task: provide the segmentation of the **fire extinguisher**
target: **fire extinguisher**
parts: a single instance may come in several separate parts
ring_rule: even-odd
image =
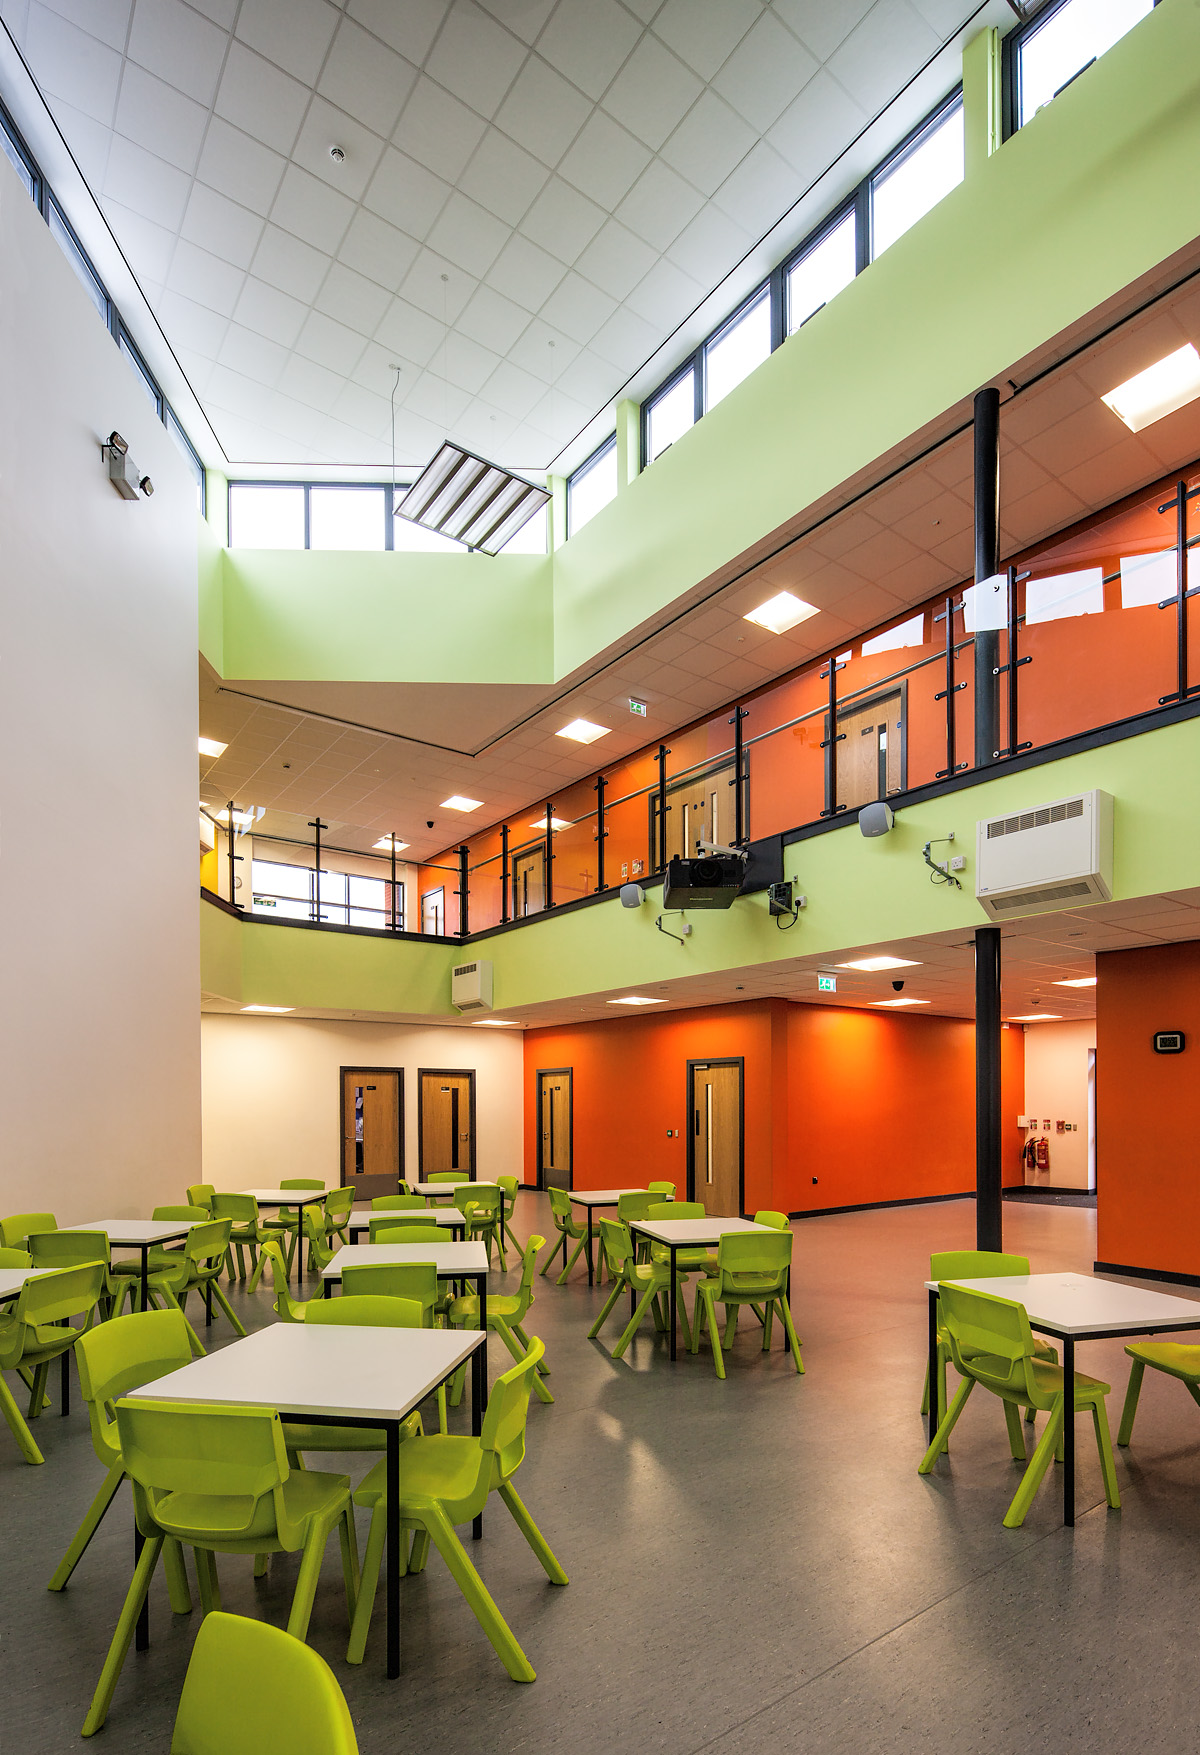
[[[1043,1136],[1033,1135],[1028,1138],[1023,1149],[1023,1160],[1025,1171],[1048,1172],[1050,1167],[1049,1141]]]

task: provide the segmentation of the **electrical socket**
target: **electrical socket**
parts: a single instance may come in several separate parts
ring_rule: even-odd
[[[966,866],[966,860],[964,856],[953,856],[948,864],[951,871],[958,872],[964,870]]]

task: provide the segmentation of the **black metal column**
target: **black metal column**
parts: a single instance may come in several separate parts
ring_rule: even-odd
[[[501,829],[501,879],[502,891],[501,924],[507,923],[509,919],[509,879],[510,871],[509,848],[509,827],[505,823]]]
[[[548,800],[546,806],[544,860],[545,871],[544,890],[545,908],[550,909],[553,905],[553,874],[552,870],[554,857],[553,838],[553,801]]]
[[[393,831],[390,835],[390,924],[393,931],[398,930],[398,919],[396,903],[396,889],[397,885],[396,870],[396,836]]]
[[[658,771],[657,849],[651,848],[652,869],[665,870],[667,863],[666,846],[667,842],[666,831],[667,799],[666,776],[666,758],[670,752],[665,744],[660,744],[657,757]]]
[[[975,579],[976,585],[999,571],[999,390],[989,387],[979,391],[974,398],[974,485]],[[999,631],[976,629],[974,640],[974,767],[992,764],[999,749]]]
[[[735,828],[733,846],[741,848],[746,838],[744,803],[743,773],[745,764],[744,741],[742,722],[750,710],[737,706],[733,717],[729,722],[734,728],[735,777],[730,783],[735,789]],[[713,827],[713,838],[716,839],[716,823]]]
[[[1001,1124],[1001,933],[999,927],[980,927],[975,932],[976,1123],[976,1211],[977,1249],[997,1252],[1002,1250]]]
[[[321,874],[321,833],[329,827],[319,817],[307,825],[314,829],[314,894],[311,906],[312,918],[319,923],[321,918],[320,878]]]
[[[465,844],[459,847],[459,885],[458,889],[459,911],[459,937],[469,936],[469,849]]]
[[[597,825],[596,830],[597,864],[597,875],[596,890],[598,894],[606,889],[605,854],[605,842],[608,832],[605,825],[605,798],[606,780],[602,773],[594,784],[597,797]]]

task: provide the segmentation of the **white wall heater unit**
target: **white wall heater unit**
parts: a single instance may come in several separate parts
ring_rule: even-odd
[[[462,1013],[489,1011],[493,1009],[493,964],[491,960],[481,960],[452,967],[452,1004]]]
[[[977,822],[976,897],[995,922],[1064,909],[1112,898],[1113,850],[1113,796],[1105,791],[1093,790],[1014,814]]]

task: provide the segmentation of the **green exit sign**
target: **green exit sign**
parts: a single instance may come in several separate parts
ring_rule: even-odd
[[[837,982],[835,976],[822,974],[818,976],[818,992],[834,993],[837,989]]]

